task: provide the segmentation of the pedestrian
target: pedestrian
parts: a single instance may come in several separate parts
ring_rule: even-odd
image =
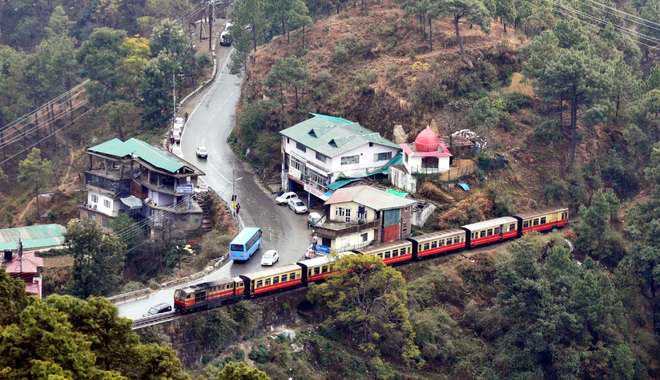
[[[238,215],[240,210],[240,203],[237,202],[236,205],[236,215]]]

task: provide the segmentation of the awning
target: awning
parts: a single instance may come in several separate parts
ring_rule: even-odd
[[[395,196],[396,196],[404,198],[409,194],[407,192],[401,191],[394,189],[393,189],[389,188],[391,189],[386,189],[386,192]]]
[[[132,195],[124,198],[120,198],[121,202],[125,205],[130,209],[138,209],[142,208],[143,203],[141,199]]]
[[[334,191],[351,183],[359,180],[362,178],[349,178],[351,179],[346,179],[338,180],[332,183],[327,186],[328,189]]]
[[[462,190],[467,191],[471,190],[470,189],[469,185],[466,183],[459,183],[457,184]]]

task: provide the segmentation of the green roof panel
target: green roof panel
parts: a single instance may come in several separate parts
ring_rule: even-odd
[[[134,156],[155,167],[162,169],[171,173],[175,173],[188,164],[170,153],[149,144],[136,138],[132,138],[126,141],[122,141],[119,139],[115,138],[89,148],[89,151],[101,154],[108,155],[120,158]]]
[[[64,243],[64,235],[66,231],[64,226],[57,224],[48,224],[44,225],[35,225],[20,227],[0,229],[0,250],[14,250],[18,248],[19,238],[22,242],[24,250],[31,250],[42,249],[60,246]]]
[[[320,114],[312,114],[313,117],[281,131],[282,135],[290,138],[320,153],[330,157],[334,157],[370,142],[398,149],[399,146],[384,138],[378,133],[365,128],[358,123],[354,122],[338,117]]]

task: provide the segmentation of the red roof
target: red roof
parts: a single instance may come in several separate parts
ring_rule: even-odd
[[[8,262],[3,261],[2,264],[4,267],[6,272],[10,274],[29,273],[38,273],[38,268],[43,266],[43,259],[35,255],[35,252],[24,252],[22,256],[22,266],[17,254],[15,252],[12,261]]]
[[[402,144],[400,145],[403,151],[409,156],[430,157],[447,157],[451,156],[451,153],[444,142],[430,127],[426,127],[423,131],[419,133],[415,140],[414,144]]]

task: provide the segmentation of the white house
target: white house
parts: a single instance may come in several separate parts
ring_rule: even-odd
[[[400,144],[403,151],[403,163],[399,165],[394,165],[390,168],[389,175],[390,182],[395,186],[409,192],[417,192],[417,186],[418,174],[437,174],[446,172],[450,170],[450,164],[452,155],[442,139],[429,127],[419,133],[413,144]]]
[[[322,200],[329,199],[328,185],[341,178],[360,178],[380,172],[400,151],[399,146],[357,123],[342,118],[313,113],[313,117],[280,132],[282,136],[281,150],[283,155],[282,166],[282,187],[285,191],[301,189]]]
[[[320,250],[330,252],[340,252],[364,247],[373,243],[388,242],[408,238],[411,232],[411,219],[412,207],[416,204],[415,200],[401,197],[373,187],[361,185],[337,189],[325,203],[326,209],[326,221],[320,225],[314,227],[314,234],[320,238]]]

